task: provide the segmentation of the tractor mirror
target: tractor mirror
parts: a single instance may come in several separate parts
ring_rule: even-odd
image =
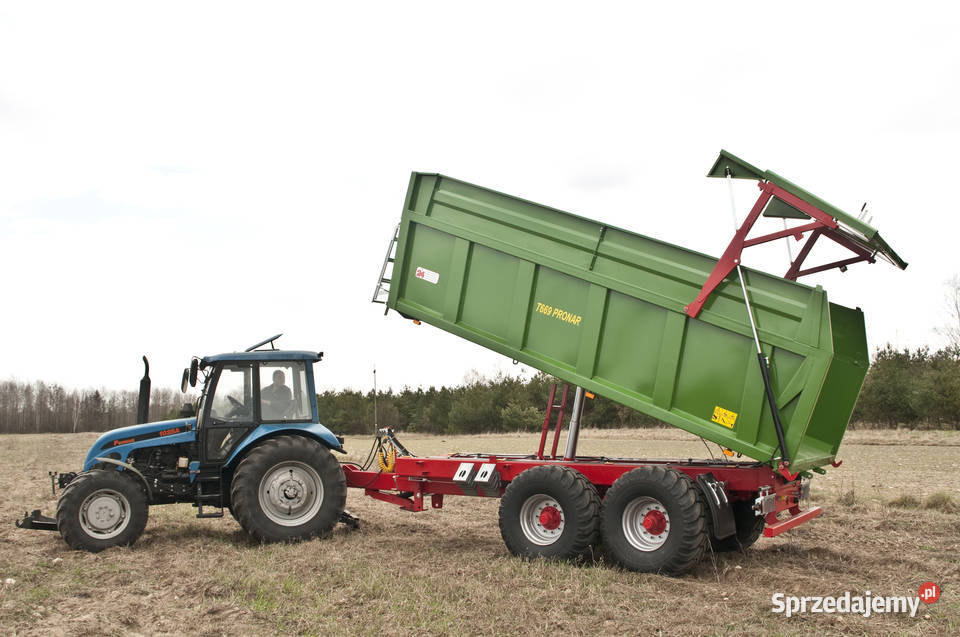
[[[198,370],[198,359],[194,358],[191,362],[189,370],[189,384],[191,387],[195,387],[197,382]]]
[[[189,377],[189,371],[186,367],[183,371],[181,385],[181,389],[182,393],[186,393],[188,389]]]

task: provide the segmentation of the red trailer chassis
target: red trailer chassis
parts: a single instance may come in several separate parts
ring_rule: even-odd
[[[365,495],[415,513],[428,508],[442,509],[445,496],[500,497],[500,530],[509,551],[515,555],[565,558],[586,555],[601,539],[611,561],[631,570],[682,574],[693,568],[709,544],[719,551],[742,550],[762,534],[771,538],[823,513],[818,506],[802,512],[800,502],[808,493],[809,482],[802,477],[774,471],[768,463],[731,460],[725,456],[718,459],[647,459],[577,456],[576,449],[584,397],[592,397],[577,388],[564,453],[557,455],[569,387],[564,386],[560,404],[555,406],[556,384],[552,386],[536,454],[457,453],[439,457],[420,457],[410,454],[389,429],[381,429],[365,465],[342,464],[347,486],[364,489]],[[554,409],[558,409],[551,450],[546,445]],[[375,456],[379,471],[369,470]]]
[[[392,471],[365,471],[347,463],[343,465],[347,486],[354,488],[363,488],[367,496],[396,505],[405,510],[418,512],[426,509],[425,500],[429,495],[431,508],[442,508],[445,496],[502,497],[508,484],[524,471],[538,466],[555,465],[572,468],[585,476],[602,497],[610,486],[625,473],[643,466],[661,466],[681,471],[695,480],[700,474],[710,474],[721,483],[730,501],[755,500],[754,508],[764,515],[766,524],[763,534],[770,538],[822,514],[820,506],[801,511],[798,501],[805,496],[807,484],[801,479],[790,482],[763,463],[716,460],[672,459],[636,459],[597,457],[580,457],[570,460],[546,458],[540,459],[536,455],[474,454],[457,453],[441,457],[398,456]],[[486,464],[489,475],[481,482],[476,480]]]

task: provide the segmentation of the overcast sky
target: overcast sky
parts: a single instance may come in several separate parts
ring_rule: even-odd
[[[410,171],[439,172],[718,256],[733,232],[723,181],[704,178],[721,147],[780,174],[853,213],[867,200],[874,225],[910,266],[903,272],[882,261],[806,279],[824,286],[833,302],[864,308],[870,345],[942,345],[933,328],[944,323],[944,280],[959,271],[957,182],[960,133],[960,21],[955,3],[667,3],[638,9],[639,3],[480,3],[127,3],[0,3],[0,267],[3,278],[1,379],[46,380],[74,387],[137,388],[142,353],[150,356],[154,386],[175,386],[190,356],[237,350],[282,331],[281,346],[327,352],[317,370],[319,388],[369,388],[375,364],[380,386],[457,384],[471,368],[485,374],[520,371],[504,358],[427,325],[417,327],[369,301],[392,228],[399,220]],[[745,256],[745,264],[782,274],[788,263],[783,242]],[[736,188],[741,220],[756,196],[753,181]]]

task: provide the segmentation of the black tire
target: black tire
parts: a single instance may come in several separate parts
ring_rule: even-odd
[[[690,571],[702,558],[708,542],[707,520],[702,502],[698,495],[698,488],[685,473],[659,466],[646,466],[629,471],[614,482],[604,498],[601,518],[604,547],[609,560],[631,571],[681,574]]]
[[[280,436],[265,441],[252,449],[236,468],[231,487],[231,509],[240,524],[252,537],[261,542],[294,542],[328,534],[338,522],[346,501],[346,482],[341,466],[326,447],[314,440],[300,436]]]
[[[523,471],[507,486],[499,508],[499,524],[502,537],[509,551],[514,555],[525,557],[541,557],[553,559],[568,559],[587,554],[598,541],[600,500],[595,488],[581,473],[571,468],[553,465],[541,465]]]
[[[752,506],[752,500],[739,500],[731,504],[737,532],[726,538],[718,539],[711,537],[713,552],[723,552],[744,551],[758,540],[762,533],[765,526],[764,517],[755,515]]]
[[[148,502],[140,478],[127,472],[114,469],[95,469],[78,475],[63,489],[58,501],[56,517],[58,530],[65,541],[73,549],[97,552],[113,547],[133,544],[143,532],[148,518]]]

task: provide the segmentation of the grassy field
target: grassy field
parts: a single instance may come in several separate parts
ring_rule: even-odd
[[[428,634],[754,634],[960,634],[960,434],[850,431],[840,454],[844,465],[813,481],[812,502],[827,510],[821,518],[779,537],[760,540],[748,553],[709,556],[693,574],[678,578],[624,572],[599,562],[581,565],[520,560],[509,556],[498,534],[496,500],[448,497],[442,510],[411,514],[351,491],[347,507],[363,520],[358,532],[339,526],[332,537],[297,545],[254,546],[232,518],[198,520],[189,504],[152,508],[146,531],[135,546],[93,554],[69,551],[57,534],[16,530],[12,521],[27,508],[55,512],[46,470],[76,470],[96,434],[0,436],[0,582],[0,628],[6,634]],[[917,617],[807,614],[788,618],[771,612],[771,595],[840,595],[844,594],[915,595],[920,584],[930,579],[944,589],[939,602],[921,606]],[[701,442],[675,429],[631,431],[586,431],[581,434],[581,453],[657,457],[702,457],[708,454]],[[400,436],[407,446],[420,455],[467,451],[526,452],[536,447],[535,436],[519,434],[453,437]],[[369,443],[360,437],[347,442],[353,460],[362,460]]]

